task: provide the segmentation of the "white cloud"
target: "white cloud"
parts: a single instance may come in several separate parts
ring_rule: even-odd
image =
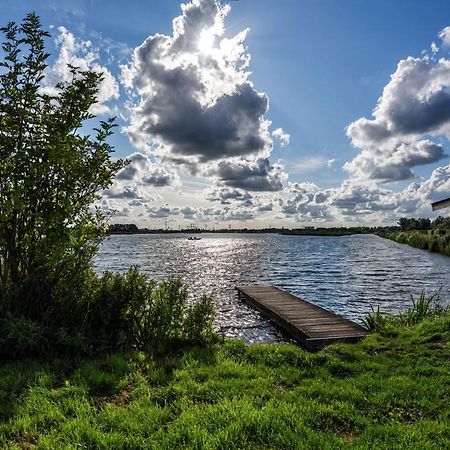
[[[386,86],[374,110],[372,119],[361,118],[347,126],[347,133],[354,146],[361,149],[361,153],[343,167],[353,175],[361,179],[371,179],[385,182],[405,179],[414,177],[414,166],[437,162],[446,156],[442,145],[429,139],[441,136],[450,137],[450,60],[442,58],[437,61],[432,61],[428,57],[418,58],[409,57],[400,61],[390,81]]]
[[[445,28],[439,35],[443,42],[441,50],[435,42],[431,49],[432,55],[401,60],[376,105],[371,118],[363,117],[348,125],[347,134],[360,153],[343,167],[352,175],[337,188],[323,189],[311,182],[286,184],[287,177],[282,166],[269,161],[273,145],[272,138],[279,140],[281,147],[289,144],[290,136],[280,127],[269,133],[270,121],[265,118],[268,108],[268,100],[265,94],[257,92],[249,78],[248,70],[250,58],[245,47],[246,30],[231,38],[226,38],[224,20],[229,7],[221,14],[216,0],[194,0],[182,6],[183,14],[175,19],[171,36],[157,34],[149,37],[135,51],[130,65],[122,67],[122,81],[136,102],[131,109],[131,121],[127,130],[134,145],[146,149],[147,154],[137,152],[130,155],[131,164],[119,173],[113,186],[105,192],[108,204],[101,207],[118,209],[120,215],[133,214],[133,207],[143,211],[145,219],[185,220],[203,222],[252,221],[263,215],[302,222],[365,223],[395,222],[402,215],[430,215],[430,202],[450,196],[450,165],[435,169],[428,179],[412,183],[400,191],[386,188],[384,183],[413,178],[416,166],[440,162],[445,156],[445,137],[450,138],[450,60],[436,56],[450,41],[450,27]],[[169,169],[170,164],[185,167],[193,175],[208,177],[217,185],[204,192],[197,185],[198,202],[172,204],[170,197],[160,198],[157,206],[152,189],[180,184],[178,175]],[[299,174],[333,167],[337,160],[318,155],[306,155],[291,166],[291,172]],[[90,42],[70,44],[70,32],[65,47],[74,49],[71,53],[84,55],[87,61],[92,61]]]
[[[218,201],[222,204],[230,204],[233,202],[240,202],[248,206],[253,206],[253,195],[246,191],[239,189],[233,189],[225,187],[223,188],[215,188],[206,192],[206,199],[210,201]]]
[[[290,141],[290,135],[287,133],[281,128],[277,128],[272,132],[272,136],[278,138],[281,144],[281,147],[285,147],[289,145]]]
[[[368,221],[375,223],[386,222],[395,222],[403,215],[414,215],[431,216],[431,203],[443,198],[450,197],[450,164],[434,170],[429,178],[421,182],[415,182],[398,192],[381,187],[369,180],[365,181],[354,179],[347,179],[337,188],[322,190],[313,183],[292,183],[287,190],[290,194],[286,200],[280,200],[282,212],[288,217],[294,217],[300,221],[333,221],[337,223],[343,223],[357,219],[360,223]]]
[[[446,26],[439,34],[439,36],[442,41],[443,45],[446,47],[450,47],[450,26]]]
[[[433,41],[431,45],[431,51],[433,55],[435,55],[439,52],[439,48],[435,42]]]
[[[167,204],[158,207],[152,206],[148,206],[146,207],[147,213],[149,217],[154,219],[167,218],[174,215],[178,215],[180,211],[180,209],[175,207],[171,207]]]
[[[45,78],[45,84],[44,93],[53,94],[57,92],[56,84],[60,82],[70,82],[72,78],[69,65],[71,65],[85,71],[89,70],[97,73],[101,73],[103,77],[99,86],[99,90],[97,96],[97,103],[91,107],[91,113],[98,115],[111,112],[111,108],[107,103],[111,101],[119,98],[119,87],[117,81],[108,69],[100,64],[99,60],[100,58],[98,49],[93,46],[91,42],[78,39],[69,31],[65,27],[61,26],[57,29],[59,34],[55,37],[55,43],[59,51],[59,53],[54,63],[46,69]]]
[[[212,164],[208,170],[210,174],[216,174],[223,184],[227,186],[253,191],[277,191],[282,189],[283,183],[287,178],[282,166],[278,164],[271,165],[268,159],[263,159],[247,160],[243,159],[229,158]]]
[[[128,156],[129,164],[118,172],[111,187],[102,192],[105,199],[114,199],[117,205],[122,206],[126,203],[133,208],[147,207],[156,200],[161,197],[159,193],[163,187],[174,187],[178,185],[180,181],[177,174],[171,171],[167,168],[150,160],[148,156],[138,152],[136,152]]]
[[[163,187],[172,186],[179,183],[179,180],[177,174],[166,167],[155,162],[152,162],[148,156],[139,152],[135,152],[127,157],[129,164],[118,172],[115,179],[118,181],[125,181],[129,182],[133,181],[134,183],[156,187]]]
[[[321,170],[325,168],[332,168],[336,160],[324,156],[318,155],[306,155],[299,159],[298,159],[293,163],[289,165],[290,173],[300,174],[304,174]]]

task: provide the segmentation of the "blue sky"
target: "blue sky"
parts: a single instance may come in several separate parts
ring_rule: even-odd
[[[137,167],[132,176],[124,175],[112,191],[106,192],[102,207],[116,209],[116,221],[133,221],[142,225],[156,226],[167,218],[174,226],[191,224],[247,226],[263,226],[267,223],[289,226],[395,222],[400,215],[429,215],[429,201],[449,194],[449,124],[445,112],[432,126],[407,129],[406,123],[414,123],[415,117],[406,117],[400,106],[411,102],[411,110],[419,110],[424,123],[437,112],[429,96],[441,94],[448,107],[449,78],[447,35],[438,36],[450,23],[448,0],[419,1],[305,0],[242,0],[230,2],[231,8],[224,20],[224,34],[217,35],[215,43],[249,28],[245,41],[246,53],[252,56],[248,69],[251,73],[245,82],[236,82],[237,92],[251,81],[253,97],[265,92],[270,106],[268,112],[252,119],[252,132],[265,141],[252,152],[247,147],[237,148],[231,137],[224,138],[224,152],[219,141],[205,144],[216,148],[214,157],[205,150],[194,155],[193,145],[168,134],[158,134],[161,126],[144,127],[145,118],[135,108],[140,101],[151,109],[158,98],[134,87],[143,79],[132,59],[132,52],[157,33],[173,37],[172,20],[181,14],[180,2],[169,0],[135,1],[20,1],[1,0],[1,22],[18,21],[30,10],[35,10],[55,38],[61,33],[60,26],[79,43],[89,41],[98,54],[95,64],[108,69],[119,91],[107,101],[110,113],[119,113],[122,132],[113,137],[118,156],[144,155],[148,161],[136,156],[132,163]],[[384,99],[378,119],[369,125],[371,130],[383,128],[383,136],[374,140],[362,122],[357,122],[348,136],[345,128],[362,118],[373,119],[372,112],[393,74],[398,76],[391,85],[391,94]],[[396,66],[410,56],[417,60],[405,62],[406,79],[411,80],[408,89],[402,87],[403,79]],[[266,135],[279,128],[290,137],[288,146],[276,137]],[[120,66],[126,64],[134,73],[125,87]],[[195,0],[197,8],[207,8],[214,15],[213,0]],[[68,39],[53,47],[53,63]],[[428,78],[417,84],[419,70],[426,70]],[[236,168],[252,176],[237,179]],[[267,129],[257,121],[267,119],[273,123]],[[235,95],[226,89],[216,98]],[[255,166],[264,180],[255,178]],[[239,100],[233,108],[247,107]],[[154,88],[163,90],[167,87],[163,82]],[[142,144],[145,139],[152,142],[150,147]],[[439,50],[432,52],[432,41]],[[150,180],[146,184],[136,177]]]

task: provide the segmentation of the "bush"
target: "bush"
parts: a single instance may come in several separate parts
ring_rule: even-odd
[[[0,322],[0,356],[5,356],[15,358],[20,358],[26,356],[35,356],[43,353],[47,351],[49,346],[49,342],[47,330],[41,325],[29,319],[22,317],[16,317],[11,314],[7,314]]]
[[[162,351],[175,344],[190,341],[203,342],[213,335],[212,328],[214,317],[214,305],[211,297],[205,296],[189,306],[187,289],[179,279],[172,279],[159,284],[139,272],[136,267],[132,267],[125,275],[106,272],[102,277],[94,277],[91,282],[86,303],[86,332],[102,345],[144,349],[150,351]]]
[[[43,91],[49,54],[45,52],[45,41],[50,35],[42,29],[40,21],[35,13],[29,13],[20,26],[10,22],[0,30],[4,37],[0,67],[0,285],[0,317],[9,312],[41,322],[54,322],[53,316],[65,294],[81,284],[78,280],[90,266],[98,246],[106,230],[106,219],[99,209],[92,206],[100,197],[98,193],[110,186],[115,175],[127,162],[112,159],[113,147],[107,142],[115,126],[114,119],[100,122],[90,133],[87,128],[90,120],[95,117],[91,112],[92,106],[96,103],[102,74],[69,66],[71,81],[58,83],[52,95]]]
[[[81,290],[84,296],[67,299],[59,304],[59,308],[53,322],[44,324],[30,319],[9,314],[3,319],[0,331],[0,356],[12,358],[49,353],[59,353],[86,354],[122,349],[126,350],[137,349],[159,353],[174,347],[191,343],[205,344],[216,335],[213,330],[214,304],[210,297],[204,296],[194,303],[189,303],[187,289],[179,279],[172,279],[159,284],[140,273],[136,267],[132,267],[126,274],[115,274],[108,272],[100,276],[91,273]]]

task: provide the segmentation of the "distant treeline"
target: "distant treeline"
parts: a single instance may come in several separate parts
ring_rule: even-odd
[[[177,233],[205,233],[209,232],[220,233],[271,233],[287,235],[328,236],[341,236],[357,234],[379,234],[391,232],[400,231],[400,226],[374,227],[318,227],[310,227],[290,229],[284,228],[273,228],[251,229],[245,228],[237,229],[233,228],[219,229],[186,228],[182,229],[157,229],[139,228],[134,224],[112,224],[109,229],[109,234],[155,234],[166,233],[170,234]]]
[[[160,228],[156,229],[143,228],[139,228],[134,224],[112,224],[109,228],[109,234],[161,234],[168,233],[166,234],[187,233],[212,233],[210,232],[219,233],[281,233],[287,230],[283,228],[274,228],[252,229],[244,228],[238,229],[232,228],[216,229],[212,228],[210,229],[191,227],[187,228],[171,229]]]
[[[446,230],[450,229],[450,218],[440,216],[435,219],[431,220],[428,218],[409,218],[403,217],[399,219],[398,223],[401,231],[416,231],[439,230]]]
[[[401,227],[395,226],[391,226],[381,227],[383,226],[369,227],[360,226],[358,227],[334,227],[330,228],[324,227],[311,228],[309,227],[301,229],[284,230],[281,234],[292,235],[319,236],[341,236],[359,234],[380,234],[390,232],[399,231]]]

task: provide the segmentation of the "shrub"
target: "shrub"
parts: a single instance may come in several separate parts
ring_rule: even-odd
[[[51,95],[42,90],[46,73],[48,55],[45,51],[45,41],[50,35],[42,29],[40,21],[35,13],[29,13],[20,26],[12,22],[0,30],[4,37],[0,67],[0,286],[0,318],[10,312],[40,322],[55,324],[54,315],[59,312],[59,303],[65,301],[65,296],[73,296],[82,282],[85,271],[90,269],[93,257],[106,230],[106,219],[99,209],[93,210],[92,204],[100,198],[98,192],[110,186],[114,176],[126,164],[122,159],[115,160],[110,156],[114,148],[107,142],[115,126],[114,119],[100,122],[92,133],[88,133],[89,120],[94,118],[91,107],[96,103],[102,74],[69,66],[71,81],[59,83]]]
[[[174,347],[194,343],[206,344],[216,336],[213,329],[214,311],[214,304],[210,296],[203,296],[197,301],[189,303],[187,287],[178,279],[170,279],[159,284],[140,273],[136,267],[132,267],[126,274],[120,274],[107,272],[100,277],[92,273],[82,290],[84,296],[76,302],[72,301],[61,304],[58,313],[59,320],[44,325],[33,320],[8,314],[1,323],[0,336],[0,356],[11,358],[48,353],[84,354],[104,352],[119,349],[127,350],[136,349],[159,353]]]
[[[187,310],[184,322],[184,332],[187,339],[194,342],[198,342],[202,343],[206,341],[210,338],[215,335],[213,327],[213,323],[215,312],[214,304],[211,297],[203,295],[197,303],[195,303]]]
[[[418,248],[425,249],[429,249],[429,238],[427,235],[420,233],[416,232],[412,232],[414,233],[411,233],[406,242],[410,245]]]
[[[47,330],[40,324],[24,317],[16,317],[11,314],[7,314],[0,322],[0,356],[6,357],[19,358],[26,356],[33,356],[41,354],[47,351],[49,346],[49,342]]]
[[[170,279],[159,284],[140,273],[136,267],[132,267],[126,274],[114,274],[107,272],[101,277],[94,277],[91,281],[88,298],[86,302],[86,333],[102,345],[143,349],[158,352],[178,343],[192,341],[203,342],[213,335],[212,328],[214,317],[214,307],[212,299],[204,295],[199,301],[189,304],[187,287],[178,279]]]

